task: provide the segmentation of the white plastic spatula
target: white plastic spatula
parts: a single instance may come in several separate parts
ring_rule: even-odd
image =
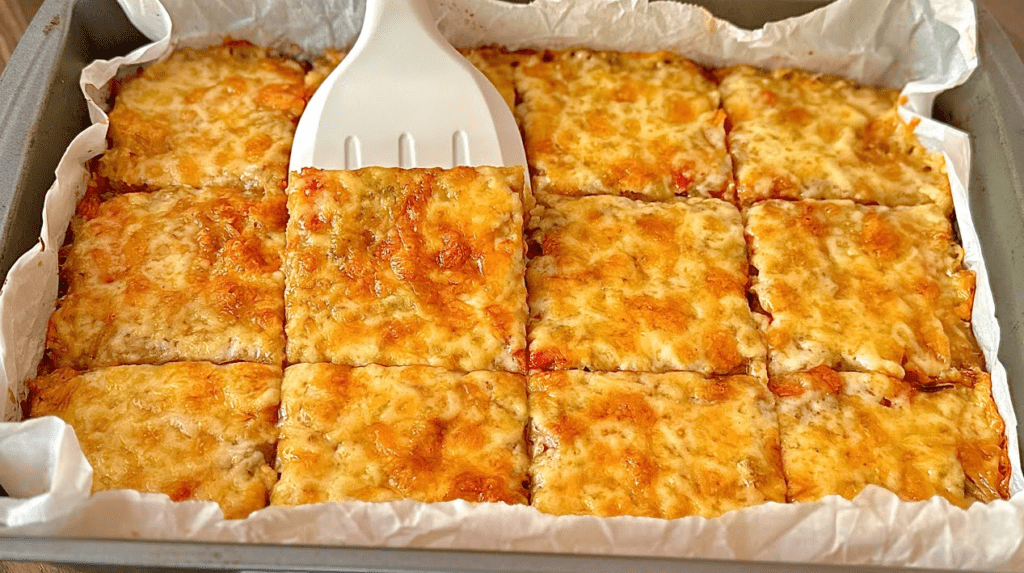
[[[521,137],[513,116],[499,93],[479,71],[450,46],[437,29],[426,0],[367,0],[363,26],[353,49],[313,95],[297,126],[290,162],[291,172],[310,166],[325,169],[355,169],[366,166],[404,167],[450,167],[462,165],[526,166],[526,159]]]

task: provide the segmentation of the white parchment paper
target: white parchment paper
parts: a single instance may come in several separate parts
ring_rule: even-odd
[[[258,0],[250,4],[220,0],[120,0],[133,23],[154,42],[124,57],[92,63],[83,73],[82,82],[94,124],[75,138],[57,169],[57,180],[47,195],[40,243],[15,263],[0,295],[0,417],[0,480],[10,497],[0,499],[0,535],[37,535],[501,550],[883,564],[1020,570],[1024,565],[1024,491],[1015,424],[1004,367],[997,360],[999,333],[992,294],[966,197],[971,159],[967,135],[924,117],[916,132],[928,148],[945,153],[967,266],[978,274],[973,324],[992,376],[994,396],[1006,423],[1012,467],[1011,498],[962,510],[939,498],[913,503],[901,502],[891,492],[871,486],[852,502],[833,495],[817,503],[757,505],[710,520],[696,517],[668,521],[644,518],[553,517],[528,507],[456,502],[425,504],[408,501],[378,504],[355,502],[260,510],[244,520],[224,521],[216,504],[204,502],[171,503],[166,496],[128,491],[102,492],[89,497],[91,471],[70,428],[55,418],[18,422],[25,381],[35,373],[57,290],[57,250],[86,182],[85,162],[105,149],[106,119],[103,94],[120,67],[158,60],[175,47],[217,44],[226,35],[307,55],[354,42],[363,11],[349,0]],[[751,31],[739,29],[695,6],[643,0],[538,0],[524,7],[487,0],[436,0],[435,12],[441,29],[455,45],[501,44],[513,49],[576,46],[631,50],[670,49],[712,66],[749,63],[765,67],[791,66],[844,75],[866,84],[904,86],[906,119],[929,115],[935,94],[964,82],[977,65],[975,14],[971,0],[840,0],[822,10]]]

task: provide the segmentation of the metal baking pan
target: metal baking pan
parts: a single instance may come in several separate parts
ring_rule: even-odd
[[[90,123],[78,83],[82,68],[91,60],[121,55],[148,42],[128,21],[115,0],[46,0],[32,22],[0,79],[0,272],[5,276],[16,259],[38,241],[44,193],[54,180],[54,169],[70,140]],[[935,102],[934,117],[971,134],[975,158],[970,181],[970,206],[989,270],[1002,336],[999,355],[1007,370],[1016,411],[1024,414],[1024,66],[994,18],[984,7],[978,7],[979,68],[964,85],[942,94]],[[156,568],[337,571],[595,571],[812,571],[824,568],[819,565],[531,553],[422,550],[344,547],[257,545],[119,540],[30,538],[0,538],[0,560],[46,561],[113,570]],[[829,3],[824,0],[696,0],[717,15],[746,28],[758,28],[766,22],[804,13]],[[862,567],[830,566],[829,569],[861,571]]]

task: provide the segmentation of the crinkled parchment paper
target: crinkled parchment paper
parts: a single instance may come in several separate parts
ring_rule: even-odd
[[[710,520],[694,517],[669,521],[644,518],[552,517],[529,508],[494,504],[401,502],[380,504],[354,502],[260,510],[245,520],[224,521],[215,503],[171,503],[166,496],[117,490],[88,496],[91,472],[70,429],[56,418],[0,423],[0,483],[12,497],[0,498],[0,535],[39,535],[511,550],[912,565],[916,566],[1020,569],[1024,560],[1024,491],[1015,424],[1004,367],[996,359],[999,335],[991,291],[967,201],[971,149],[966,134],[924,118],[916,131],[927,146],[946,154],[967,266],[978,274],[973,324],[993,378],[995,398],[1007,423],[1014,498],[960,510],[940,498],[914,503],[900,502],[892,493],[872,486],[851,502],[833,495],[817,503],[760,505]],[[936,93],[964,82],[977,65],[974,8],[969,0],[841,0],[823,10],[751,31],[736,28],[698,7],[642,0],[537,1],[528,6],[514,6],[490,0],[439,0],[434,10],[442,29],[455,45],[502,44],[510,48],[586,46],[630,50],[670,49],[712,66],[749,63],[765,67],[794,66],[847,76],[863,83],[905,87],[905,118],[929,114]],[[0,296],[0,419],[19,420],[18,403],[42,353],[45,330],[57,291],[57,251],[87,176],[84,163],[105,148],[104,88],[120,67],[162,58],[173,47],[217,44],[225,34],[311,56],[329,46],[346,47],[355,40],[363,9],[343,0],[259,0],[251,4],[224,0],[121,0],[132,21],[155,42],[117,60],[94,62],[82,74],[94,124],[77,137],[66,152],[47,197],[41,242],[16,263]]]

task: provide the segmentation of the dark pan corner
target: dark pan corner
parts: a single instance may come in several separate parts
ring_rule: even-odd
[[[54,181],[54,171],[70,140],[89,124],[87,108],[78,85],[82,69],[91,61],[125,54],[148,41],[132,26],[115,0],[47,0],[40,8],[12,56],[0,80],[0,242],[0,276],[5,276],[15,261],[38,241],[44,194]]]

